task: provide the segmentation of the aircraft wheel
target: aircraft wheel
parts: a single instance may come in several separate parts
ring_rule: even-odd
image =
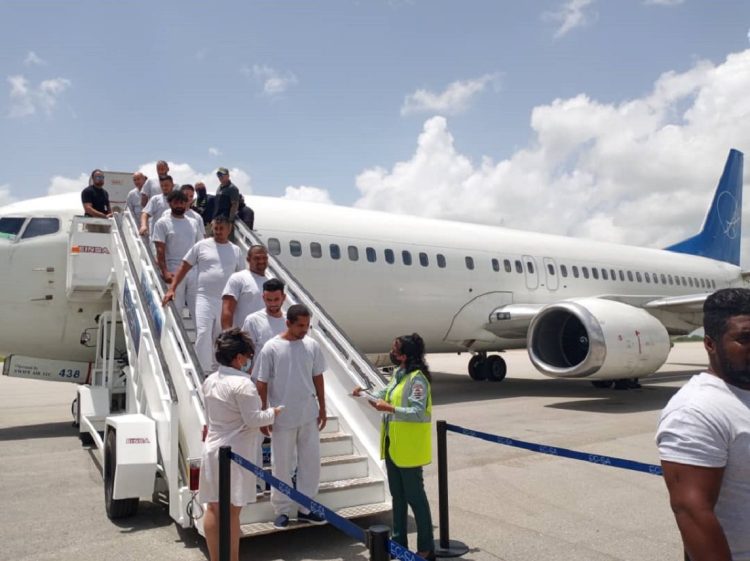
[[[487,370],[485,367],[485,357],[478,354],[473,356],[470,360],[468,364],[468,372],[471,378],[476,381],[481,381],[487,379]]]
[[[507,367],[506,363],[502,357],[498,355],[492,355],[487,357],[486,361],[484,363],[484,368],[487,374],[487,379],[494,382],[500,382],[505,378],[507,371]]]
[[[595,381],[591,381],[592,386],[599,389],[607,389],[611,388],[614,382],[611,380],[593,380]]]
[[[116,432],[113,428],[107,431],[104,453],[104,465],[103,469],[106,513],[110,519],[118,519],[132,516],[136,513],[140,498],[114,499],[113,497],[116,463]]]

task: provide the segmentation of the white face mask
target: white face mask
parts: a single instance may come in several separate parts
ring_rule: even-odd
[[[252,358],[248,358],[245,363],[241,366],[241,370],[246,373],[248,373],[252,370],[253,360]]]

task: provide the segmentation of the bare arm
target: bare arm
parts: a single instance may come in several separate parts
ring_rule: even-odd
[[[170,286],[168,290],[165,294],[162,301],[163,306],[166,306],[167,303],[174,298],[176,288],[179,284],[185,277],[192,267],[188,262],[182,261],[181,265],[177,272],[175,273]]]
[[[148,234],[148,224],[149,216],[144,210],[141,215],[141,223],[139,233],[142,237]]]
[[[731,561],[731,554],[726,537],[714,510],[718,497],[725,468],[712,468],[662,461],[665,482],[669,493],[671,506],[687,553],[692,561]]]
[[[227,295],[222,296],[222,301],[221,324],[222,330],[230,329],[232,326],[234,313],[236,308],[237,302],[234,297]]]
[[[101,212],[93,208],[92,203],[84,203],[84,214],[85,214],[91,217],[104,218],[108,218],[110,215]]]
[[[141,208],[145,208],[149,199],[147,195],[142,192],[141,191],[140,198],[141,204]]]
[[[161,272],[163,278],[166,283],[171,283],[174,277],[174,275],[168,271],[166,263],[166,244],[163,242],[155,241],[154,244],[156,248],[157,254],[157,262]]]
[[[319,405],[318,426],[320,431],[322,431],[326,425],[327,421],[327,416],[325,399],[324,376],[321,374],[313,376],[313,381]]]

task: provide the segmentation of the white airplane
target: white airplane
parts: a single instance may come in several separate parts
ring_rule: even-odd
[[[506,377],[505,361],[492,351],[526,347],[534,366],[544,375],[562,378],[584,378],[605,386],[613,380],[649,376],[665,362],[670,348],[669,335],[686,334],[701,326],[703,300],[716,289],[745,284],[739,265],[743,155],[732,149],[700,233],[663,251],[484,226],[256,196],[248,198],[255,210],[257,234],[366,354],[386,353],[394,336],[417,331],[424,337],[429,352],[472,352],[468,368],[471,378],[499,381]],[[0,208],[0,310],[0,353],[66,361],[93,361],[93,347],[85,333],[95,333],[99,313],[112,308],[107,292],[87,299],[67,297],[66,288],[68,238],[73,216],[83,213],[78,193],[22,201]]]

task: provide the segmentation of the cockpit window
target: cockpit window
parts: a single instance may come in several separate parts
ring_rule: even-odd
[[[20,231],[26,219],[25,217],[0,217],[0,239],[14,240]]]
[[[27,239],[52,234],[58,232],[60,228],[60,222],[58,218],[51,218],[46,217],[42,218],[31,218],[30,222],[24,231],[21,239]]]

